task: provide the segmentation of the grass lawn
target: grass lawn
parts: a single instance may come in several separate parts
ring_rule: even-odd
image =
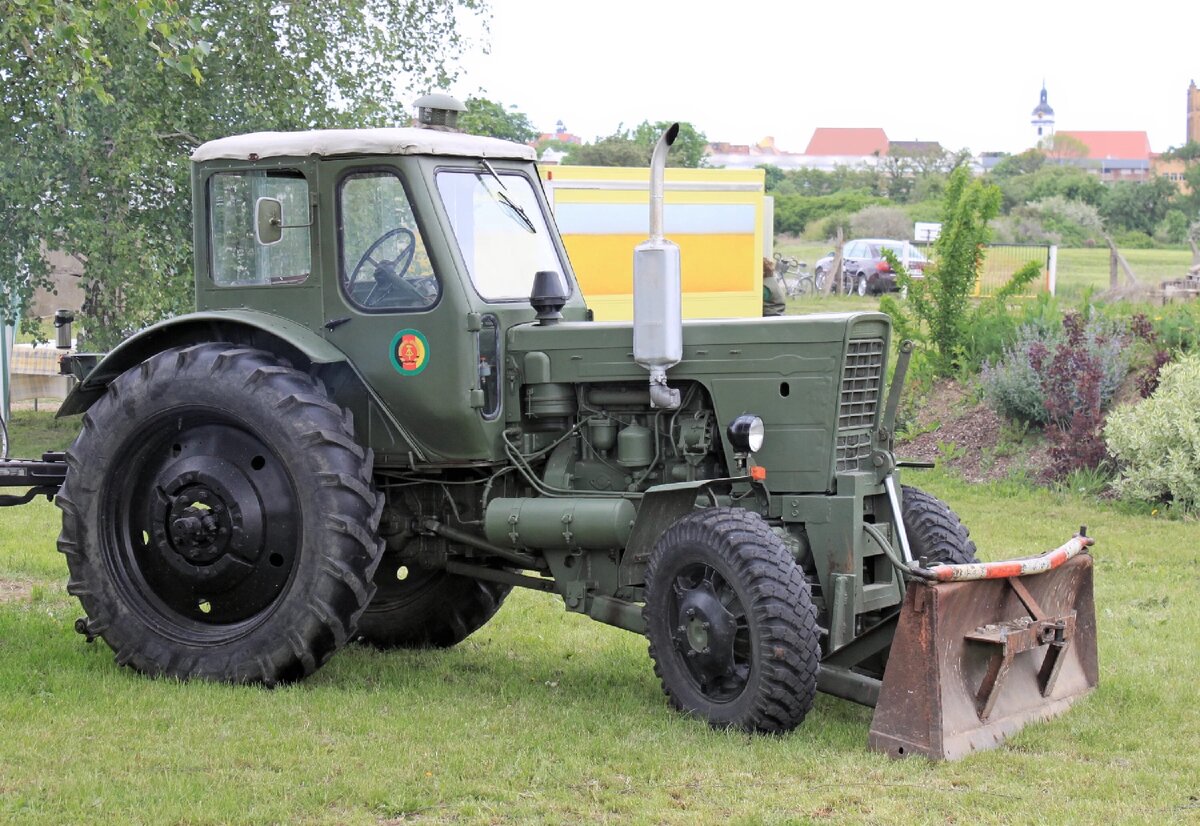
[[[1083,523],[1095,537],[1101,685],[1093,695],[1053,722],[1030,726],[999,749],[954,763],[895,762],[865,749],[870,710],[821,695],[807,722],[787,737],[762,737],[714,730],[668,710],[640,637],[564,613],[558,598],[517,590],[492,623],[451,651],[381,653],[352,645],[304,683],[275,690],[148,679],[116,665],[103,641],[88,646],[71,628],[81,609],[65,592],[66,566],[54,547],[60,513],[46,500],[0,513],[0,823],[319,823],[342,824],[568,822],[709,823],[737,822],[1010,823],[1180,822],[1200,818],[1200,716],[1196,711],[1200,617],[1195,598],[1200,569],[1195,523],[1152,518],[1071,494],[1034,492],[1016,485],[969,486],[935,471],[910,471],[906,481],[927,487],[957,507],[986,557],[1019,554],[1055,547]]]

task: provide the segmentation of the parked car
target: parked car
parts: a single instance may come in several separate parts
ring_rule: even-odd
[[[880,250],[887,248],[903,264],[907,263],[907,269],[914,278],[921,278],[929,262],[921,250],[908,241],[887,239],[853,239],[843,245],[842,292],[848,294],[856,291],[859,295],[876,294],[897,290],[896,275]],[[823,279],[832,268],[836,252],[830,252],[815,263],[814,272],[819,279]]]

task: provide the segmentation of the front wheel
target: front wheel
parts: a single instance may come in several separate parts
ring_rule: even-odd
[[[674,708],[707,720],[713,727],[732,727],[748,731],[785,732],[799,725],[811,708],[815,694],[819,659],[819,632],[809,586],[784,543],[757,514],[737,508],[710,508],[682,517],[663,533],[651,553],[646,575],[644,616],[651,655],[664,691]]]
[[[88,617],[82,627],[106,640],[119,663],[151,675],[272,684],[311,674],[348,640],[374,592],[372,577],[384,546],[375,533],[384,502],[371,486],[373,456],[356,443],[349,414],[332,403],[321,384],[266,352],[223,342],[165,350],[119,376],[84,417],[82,431],[67,453],[68,473],[56,501],[64,515],[58,549],[65,554],[70,574],[67,592],[78,597]]]
[[[859,274],[856,284],[856,291],[858,296],[862,297],[866,296],[868,289],[867,279],[865,275]]]

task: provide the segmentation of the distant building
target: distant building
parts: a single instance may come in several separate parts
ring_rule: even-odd
[[[830,171],[838,167],[875,167],[890,154],[916,158],[943,153],[941,143],[934,141],[890,141],[882,128],[841,128],[821,127],[814,130],[804,153],[787,152],[777,148],[771,136],[753,145],[740,145],[723,142],[709,143],[707,159],[709,166],[731,168],[749,168],[768,164],[785,170],[805,168]]]
[[[1188,142],[1195,142],[1200,143],[1200,90],[1193,79],[1188,89],[1186,138]]]
[[[1039,145],[1048,138],[1054,135],[1055,125],[1055,117],[1054,110],[1048,105],[1047,92],[1044,80],[1039,101],[1033,111],[1031,123],[1036,132],[1035,145]]]
[[[769,165],[784,169],[797,169],[805,166],[803,155],[782,150],[777,147],[773,137],[767,136],[754,145],[734,144],[726,142],[713,142],[708,145],[706,159],[708,165],[715,168],[744,169],[754,168],[761,165]]]
[[[923,141],[915,140],[913,141],[889,141],[888,150],[889,155],[917,156],[934,155],[940,155],[945,151],[938,141]]]
[[[1068,155],[1051,156],[1050,162],[1059,164],[1080,166],[1096,173],[1103,181],[1132,180],[1147,180],[1151,174],[1151,150],[1148,136],[1145,131],[1100,131],[1060,130],[1055,134],[1076,140],[1086,148],[1086,154],[1081,158]]]
[[[556,130],[552,133],[542,133],[534,140],[534,146],[539,148],[546,143],[554,141],[566,144],[577,145],[581,145],[584,143],[583,139],[569,132],[566,128],[562,120],[556,121]]]
[[[1163,158],[1160,154],[1154,154],[1151,159],[1151,170],[1153,175],[1166,178],[1176,185],[1182,194],[1190,194],[1191,190],[1186,182],[1185,175],[1188,164],[1184,160]]]

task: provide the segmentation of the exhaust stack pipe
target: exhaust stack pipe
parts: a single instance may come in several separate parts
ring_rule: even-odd
[[[651,161],[650,184],[650,238],[635,249],[633,286],[634,320],[633,341],[635,361],[649,371],[650,399],[652,408],[675,409],[680,406],[680,392],[667,386],[666,370],[680,361],[682,357],[681,260],[678,246],[663,237],[663,214],[665,166],[669,149],[679,134],[679,126],[678,122],[669,127],[656,144]]]

